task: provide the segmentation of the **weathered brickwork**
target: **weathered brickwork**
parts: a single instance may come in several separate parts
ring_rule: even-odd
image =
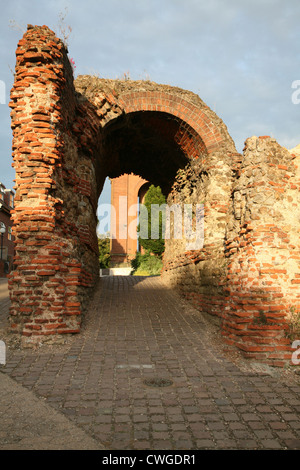
[[[110,252],[111,256],[110,263],[110,268],[121,266],[130,266],[131,260],[135,258],[138,247],[137,236],[138,214],[138,200],[140,189],[144,186],[150,187],[148,183],[145,179],[133,174],[124,174],[119,177],[111,179],[111,204],[112,208],[111,213],[110,229],[111,241]]]
[[[70,133],[70,123],[74,122],[76,103],[72,71],[64,46],[48,28],[36,28],[29,26],[28,31],[18,43],[15,79],[10,101],[13,135],[13,163],[16,173],[16,193],[13,217],[16,242],[15,270],[10,277],[12,328],[22,332],[25,337],[47,336],[59,333],[79,331],[82,308],[82,288],[94,282],[87,260],[90,255],[84,247],[86,245],[97,254],[95,235],[92,224],[86,224],[86,217],[81,217],[88,205],[97,204],[90,177],[91,161],[80,155],[82,148]]]
[[[200,309],[218,317],[225,340],[241,349],[247,355],[280,365],[291,358],[291,346],[288,334],[288,317],[291,311],[299,313],[299,206],[299,156],[282,148],[272,138],[252,137],[246,141],[243,155],[238,153],[224,123],[197,95],[187,91],[146,81],[108,80],[90,76],[80,76],[74,81],[65,46],[48,28],[30,26],[18,45],[15,81],[11,94],[14,166],[16,171],[16,194],[13,218],[16,241],[15,269],[9,280],[12,304],[11,313],[11,328],[22,334],[27,344],[64,333],[79,332],[84,309],[99,273],[96,231],[96,214],[97,202],[106,177],[115,178],[132,173],[162,188],[170,204],[204,204],[204,244],[202,248],[190,250],[185,239],[167,239],[162,276],[166,283],[178,289]]]

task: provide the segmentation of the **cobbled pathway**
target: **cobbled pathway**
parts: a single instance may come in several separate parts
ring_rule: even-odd
[[[61,448],[104,448],[110,450],[124,450],[269,449],[300,449],[300,390],[299,375],[271,368],[244,360],[224,346],[217,326],[166,287],[158,277],[111,276],[102,278],[84,320],[81,334],[69,337],[64,345],[43,345],[36,349],[8,348],[6,365],[0,365],[0,377],[10,381],[7,387],[21,387],[18,392],[0,397],[0,449],[26,448],[58,448],[57,440],[52,443],[49,434],[58,432],[52,420],[63,418],[62,433],[70,426],[68,435],[73,437],[68,445],[61,441]],[[34,432],[28,436],[28,413],[22,413],[22,404],[16,421],[13,414],[14,404],[22,390],[27,394],[26,406],[30,411],[30,395],[33,410],[38,399],[51,422],[47,428],[47,418],[38,434],[45,439],[36,444]],[[0,323],[6,321],[4,304],[6,300],[1,298]],[[27,431],[26,439],[21,435]]]

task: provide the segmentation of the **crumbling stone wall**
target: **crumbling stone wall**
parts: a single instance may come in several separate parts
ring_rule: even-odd
[[[85,287],[93,285],[96,272],[92,267],[97,259],[97,241],[95,236],[97,199],[94,178],[94,166],[90,157],[90,150],[85,148],[84,134],[79,137],[72,130],[75,119],[79,115],[74,86],[72,69],[64,45],[49,29],[29,26],[27,32],[19,42],[16,54],[15,82],[12,90],[10,102],[13,134],[13,163],[16,173],[16,194],[13,215],[16,254],[15,261],[16,268],[9,280],[11,296],[11,327],[30,340],[54,335],[54,333],[79,332]],[[92,132],[92,118],[84,132]],[[94,146],[98,145],[95,138]]]
[[[11,328],[20,333],[28,344],[65,333],[79,332],[83,314],[99,272],[96,230],[96,214],[97,202],[106,177],[117,177],[125,173],[133,173],[162,187],[169,204],[204,204],[204,248],[193,250],[186,249],[186,240],[171,239],[166,242],[163,275],[164,282],[177,288],[201,310],[217,316],[220,320],[224,338],[252,357],[258,357],[278,365],[290,357],[290,344],[287,336],[288,316],[291,310],[299,312],[299,173],[298,157],[279,146],[272,138],[252,138],[247,140],[243,155],[238,154],[225,125],[197,95],[179,88],[142,81],[103,80],[97,77],[81,76],[74,81],[65,46],[47,27],[30,27],[18,44],[15,82],[11,94],[14,166],[16,171],[16,196],[13,216],[16,241],[15,271],[10,275],[9,284],[11,295]]]

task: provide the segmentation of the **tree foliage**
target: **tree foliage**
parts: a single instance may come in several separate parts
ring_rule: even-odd
[[[161,257],[165,248],[163,229],[163,216],[164,206],[166,203],[166,199],[162,192],[160,187],[158,186],[151,185],[145,196],[144,205],[144,210],[141,210],[140,215],[140,222],[138,226],[139,238],[139,243],[146,251],[155,255]],[[158,213],[159,206],[162,206],[163,210]]]

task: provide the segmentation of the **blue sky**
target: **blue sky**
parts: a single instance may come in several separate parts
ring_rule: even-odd
[[[97,73],[102,78],[120,78],[127,72],[133,80],[147,78],[153,81],[176,86],[193,91],[224,120],[239,152],[242,151],[245,139],[253,135],[272,135],[283,147],[294,148],[300,141],[300,104],[292,103],[292,83],[300,78],[300,0],[84,0],[12,0],[8,2],[1,0],[0,84],[5,85],[5,104],[1,98],[0,111],[1,124],[0,133],[0,180],[8,189],[13,186],[14,172],[11,166],[11,140],[9,95],[13,82],[16,46],[28,24],[47,25],[60,36],[59,15],[66,13],[65,24],[73,29],[68,40],[70,57],[74,58],[76,65],[76,75]],[[106,187],[102,200],[109,203],[109,192]],[[10,26],[11,20],[16,24],[15,29]]]

